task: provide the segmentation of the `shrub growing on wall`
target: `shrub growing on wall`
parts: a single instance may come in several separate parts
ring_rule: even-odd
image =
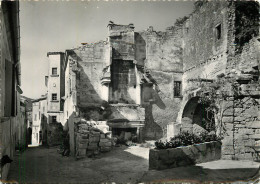
[[[199,135],[187,132],[181,132],[181,133],[173,138],[169,141],[164,142],[162,141],[156,141],[155,144],[156,148],[159,149],[176,148],[176,147],[187,146],[195,144],[198,144],[206,142],[215,141],[220,141],[221,139],[214,134],[206,132],[204,132]]]

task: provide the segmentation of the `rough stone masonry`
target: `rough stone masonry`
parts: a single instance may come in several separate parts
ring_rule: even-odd
[[[207,107],[200,103],[200,95],[207,92],[207,88],[214,86],[220,79],[224,84],[216,92],[219,97],[215,100],[224,104],[227,109],[223,113],[209,114],[216,127],[220,126],[225,131],[215,130],[223,133],[222,157],[228,159],[257,159],[258,155],[257,145],[259,138],[259,59],[259,3],[255,2],[213,1],[197,1],[194,10],[188,17],[179,18],[174,25],[167,28],[165,32],[155,31],[151,25],[146,31],[135,32],[133,24],[125,25],[116,24],[110,20],[108,27],[108,36],[106,40],[91,44],[84,44],[74,49],[66,50],[64,59],[66,64],[64,116],[64,123],[74,114],[89,121],[104,121],[112,129],[112,136],[116,130],[127,128],[134,129],[142,140],[166,138],[167,132],[173,132],[168,137],[173,136],[186,129],[193,132],[205,131],[207,128],[203,121],[209,122],[206,111]],[[219,94],[224,94],[225,98],[221,99]]]

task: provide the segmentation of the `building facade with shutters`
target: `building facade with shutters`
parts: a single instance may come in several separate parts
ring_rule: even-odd
[[[20,53],[20,49],[19,8],[19,1],[14,2],[2,1],[0,3],[0,159],[9,157],[12,160],[14,156],[16,143],[19,143],[21,137],[25,136],[19,135],[22,131],[19,131],[24,124],[24,119],[22,119],[21,111],[20,106],[20,95],[22,91],[20,87],[21,83]],[[2,162],[0,169],[0,180],[6,180],[10,166],[10,162]]]

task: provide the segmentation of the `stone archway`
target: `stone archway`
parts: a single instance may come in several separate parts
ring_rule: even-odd
[[[199,102],[199,97],[193,97],[189,99],[185,105],[182,112],[181,123],[182,127],[181,130],[183,131],[187,131],[192,132],[196,134],[200,133],[204,131],[210,131],[214,130],[215,126],[215,122],[214,113],[208,111],[205,109],[209,107],[205,105],[200,103]]]

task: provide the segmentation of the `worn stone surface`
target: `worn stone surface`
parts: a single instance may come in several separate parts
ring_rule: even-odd
[[[112,140],[109,136],[110,132],[106,131],[105,127],[104,122],[92,121],[81,120],[72,125],[74,129],[74,133],[75,137],[74,138],[72,131],[70,134],[71,137],[70,142],[70,149],[73,156],[76,156],[76,158],[80,158],[88,156],[89,157],[99,154],[99,150],[101,152],[106,152],[111,151],[113,145],[112,144]]]
[[[183,147],[176,148],[162,149],[161,150],[155,149],[150,149],[149,156],[149,169],[161,170],[166,169],[177,167],[192,165],[200,163],[209,162],[209,161],[218,160],[221,158],[221,143],[217,142],[211,142],[209,143],[205,143],[194,145]]]
[[[159,139],[167,135],[166,127],[178,127],[167,125],[182,124],[178,131],[172,130],[167,132],[193,131],[198,133],[204,130],[202,125],[203,115],[198,98],[201,92],[214,85],[218,79],[224,79],[223,86],[217,91],[219,96],[224,95],[224,111],[216,116],[222,116],[215,119],[217,125],[223,126],[224,140],[223,157],[236,159],[249,158],[250,154],[243,153],[252,151],[243,144],[250,140],[257,141],[260,130],[257,123],[260,119],[259,102],[259,43],[255,26],[257,22],[255,17],[259,17],[259,11],[247,12],[247,6],[254,10],[258,7],[255,3],[219,2],[202,2],[191,15],[178,20],[174,25],[163,32],[157,32],[151,27],[139,33],[135,32],[133,24],[125,25],[120,25],[110,22],[108,26],[109,35],[107,41],[102,41],[95,44],[85,44],[68,52],[70,63],[71,73],[68,77],[73,85],[67,95],[74,98],[67,97],[65,104],[69,104],[73,100],[73,110],[69,109],[67,113],[71,111],[76,112],[87,120],[105,121],[109,118],[123,121],[144,120],[144,125],[142,131],[144,139]],[[111,112],[111,104],[124,105],[129,104],[138,106],[139,110],[132,113],[126,108],[121,112],[119,107],[117,112]],[[174,94],[176,82],[181,82],[178,97]],[[239,26],[247,26],[253,24],[252,30],[245,27],[240,29]],[[184,118],[189,118],[192,122],[186,123]],[[111,127],[116,123],[110,122]],[[139,114],[140,108],[143,113]],[[239,157],[240,152],[244,154]],[[239,17],[242,21],[237,21]],[[245,39],[247,43],[242,43]],[[241,35],[239,33],[249,35]]]

